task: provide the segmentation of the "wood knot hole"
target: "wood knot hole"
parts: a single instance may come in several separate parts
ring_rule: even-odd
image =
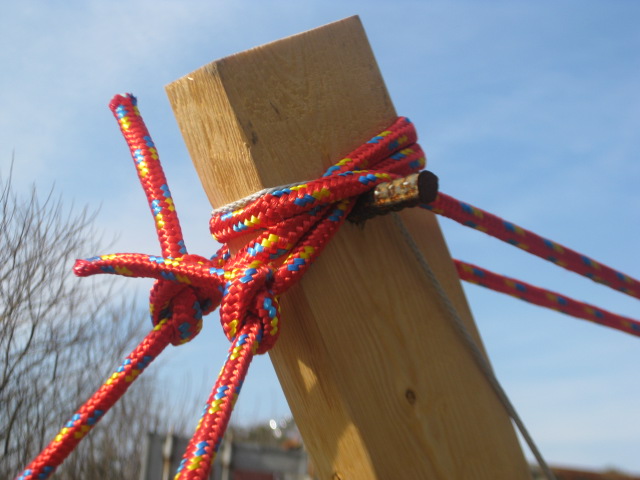
[[[415,404],[416,400],[416,396],[415,392],[411,389],[407,389],[405,393],[405,397],[410,405],[411,405]]]

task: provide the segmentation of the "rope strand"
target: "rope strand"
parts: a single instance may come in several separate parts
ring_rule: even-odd
[[[547,239],[517,225],[479,208],[442,193],[439,194],[435,201],[429,204],[422,204],[421,207],[451,219],[459,223],[483,232],[566,269],[587,277],[596,282],[602,284],[636,298],[640,298],[640,281],[614,269],[598,262],[589,257],[560,244]]]
[[[583,319],[633,335],[640,336],[640,322],[630,318],[615,314],[594,306],[542,288],[531,285],[520,280],[500,275],[483,268],[457,260],[453,261],[461,279],[529,302],[537,305],[555,310],[568,315]]]
[[[164,318],[125,359],[122,363],[106,381],[81,407],[71,418],[54,438],[36,458],[23,470],[16,480],[47,479],[104,415],[127,390],[132,383],[163,350],[171,342],[172,330],[170,319]]]

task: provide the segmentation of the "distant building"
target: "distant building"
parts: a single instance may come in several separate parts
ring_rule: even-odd
[[[256,426],[233,439],[233,434],[227,434],[214,463],[209,480],[314,480],[315,476],[302,444],[299,435],[292,422],[272,422],[268,425]],[[172,434],[164,435],[149,433],[147,439],[142,469],[139,480],[168,480],[173,477],[188,442],[188,438],[182,438]],[[581,470],[573,468],[550,467],[557,480],[640,480],[640,476],[630,475],[615,470],[599,471]],[[532,480],[547,480],[538,466],[531,466]]]
[[[640,480],[640,476],[631,476],[618,471],[612,470],[598,472],[596,471],[580,470],[573,468],[550,467],[557,480]],[[544,476],[538,466],[532,467],[533,480],[545,480]]]

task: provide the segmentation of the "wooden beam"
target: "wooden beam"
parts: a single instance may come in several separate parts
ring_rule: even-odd
[[[424,277],[390,217],[368,221],[363,229],[347,223],[302,281],[282,298],[282,335],[270,356],[320,479],[530,479],[527,466],[508,417],[456,335],[429,281]],[[216,207],[264,188],[318,177],[324,169],[393,122],[396,114],[359,19],[352,17],[336,23],[216,61],[168,85],[167,92],[183,136],[212,205]],[[401,214],[471,332],[481,342],[436,220],[425,211]]]

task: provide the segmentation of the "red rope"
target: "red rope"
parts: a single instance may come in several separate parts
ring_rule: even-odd
[[[109,378],[85,403],[71,418],[43,451],[27,467],[17,478],[21,480],[32,479],[45,479],[56,469],[73,450],[84,437],[126,391],[132,383],[136,379],[155,357],[161,353],[169,342],[172,334],[170,324],[165,320],[158,327],[151,331],[123,362]]]
[[[257,237],[232,257],[225,245],[210,259],[187,253],[175,208],[155,147],[138,111],[134,96],[115,96],[110,105],[129,147],[156,224],[162,256],[123,253],[78,260],[73,271],[80,276],[104,273],[156,279],[150,295],[150,310],[154,328],[108,380],[78,411],[40,455],[20,474],[19,480],[47,478],[152,360],[170,343],[177,345],[187,342],[201,330],[202,316],[220,305],[221,326],[232,343],[228,355],[177,473],[176,479],[203,480],[207,477],[253,356],[268,351],[277,339],[280,328],[278,298],[301,278],[345,220],[359,196],[381,183],[404,177],[423,168],[425,160],[412,124],[405,118],[400,118],[391,126],[328,169],[322,178],[298,185],[269,190],[254,200],[231,211],[216,212],[210,221],[211,232],[218,241],[225,242],[248,232],[259,231]],[[424,207],[478,229],[555,263],[636,297],[640,295],[640,282],[495,216],[440,193],[435,202]],[[456,262],[461,278],[546,306],[638,335],[640,323],[515,280],[506,278],[461,262]]]
[[[613,269],[571,249],[542,237],[534,233],[488,212],[439,192],[435,201],[422,207],[478,230],[555,264],[634,297],[640,298],[640,281]]]
[[[151,291],[150,306],[154,328],[87,402],[77,411],[45,449],[37,456],[17,478],[21,480],[48,478],[82,439],[125,392],[130,385],[149,364],[169,343],[178,344],[184,343],[197,334],[201,327],[202,315],[211,311],[221,298],[218,287],[222,282],[204,278],[201,271],[207,263],[213,263],[198,256],[187,255],[172,198],[154,145],[137,109],[135,99],[131,96],[116,96],[109,105],[118,120],[122,132],[129,146],[141,183],[146,194],[155,221],[163,257],[135,254],[116,254],[77,261],[73,271],[78,275],[84,276],[96,273],[109,273],[130,276],[145,276],[157,279]]]
[[[412,124],[402,117],[386,130],[363,145],[328,170],[320,179],[290,187],[273,190],[245,206],[234,211],[216,213],[211,220],[211,232],[218,241],[226,242],[235,237],[252,231],[261,230],[260,234],[224,265],[226,282],[220,312],[223,327],[230,338],[247,335],[247,343],[231,349],[230,360],[238,350],[238,366],[224,370],[212,392],[196,431],[189,444],[176,478],[185,479],[205,479],[213,461],[234,401],[251,358],[252,348],[258,353],[269,348],[276,338],[279,330],[277,298],[300,279],[344,221],[359,195],[372,189],[379,183],[408,175],[424,166],[424,154],[416,143],[416,134]],[[246,313],[259,312],[256,316],[263,319],[262,339],[257,347],[246,323],[238,322]],[[255,286],[251,286],[252,279],[259,279]]]
[[[214,216],[211,221],[211,232],[220,242],[226,242],[238,235],[257,230],[262,232],[232,258],[227,247],[223,247],[210,260],[187,253],[174,205],[155,147],[138,111],[134,96],[115,96],[110,105],[129,147],[154,218],[163,256],[123,253],[76,261],[74,272],[80,276],[103,273],[156,278],[150,297],[150,308],[154,329],[98,391],[72,418],[50,444],[19,476],[20,480],[47,478],[144,369],[170,342],[177,345],[188,341],[200,331],[203,316],[219,304],[222,327],[232,344],[226,361],[215,384],[176,477],[182,479],[203,479],[207,477],[253,355],[266,352],[276,341],[280,329],[278,298],[303,275],[344,221],[359,196],[383,182],[403,177],[422,168],[425,161],[412,124],[404,117],[329,169],[321,179],[287,188],[272,190],[243,208]]]
[[[579,318],[591,321],[598,324],[619,330],[640,337],[640,322],[630,318],[615,314],[589,304],[572,299],[568,297],[524,282],[519,280],[500,275],[485,269],[458,260],[454,260],[456,268],[461,279],[517,298]]]

